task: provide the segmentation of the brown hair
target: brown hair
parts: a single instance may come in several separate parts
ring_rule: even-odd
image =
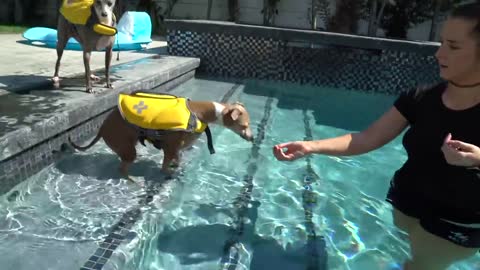
[[[476,24],[473,30],[473,34],[476,36],[480,43],[480,1],[477,1],[473,3],[464,4],[455,8],[451,13],[450,16],[454,18],[460,18],[471,21],[474,21]]]

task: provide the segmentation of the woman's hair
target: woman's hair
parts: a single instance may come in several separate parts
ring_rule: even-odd
[[[451,12],[450,16],[454,18],[461,18],[467,20],[476,22],[475,23],[475,27],[474,25],[473,33],[477,38],[480,43],[480,1],[474,1],[476,2],[461,5],[457,7]]]

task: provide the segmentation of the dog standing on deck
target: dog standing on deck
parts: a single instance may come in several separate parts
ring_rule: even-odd
[[[136,92],[132,94],[119,94],[118,105],[107,117],[103,123],[96,137],[86,146],[77,146],[69,139],[70,144],[76,149],[84,151],[91,147],[102,138],[105,142],[121,159],[120,172],[126,178],[133,181],[128,174],[128,168],[136,158],[136,145],[139,140],[143,145],[145,139],[155,147],[164,151],[162,170],[166,175],[171,175],[173,167],[178,167],[180,160],[180,151],[192,145],[204,131],[208,138],[210,153],[214,154],[209,125],[215,123],[229,129],[247,141],[253,141],[253,136],[250,126],[249,114],[243,104],[237,102],[228,104],[209,101],[192,101],[186,98],[178,97],[172,95]]]
[[[106,88],[113,88],[111,83],[109,74],[112,55],[112,50],[115,39],[116,29],[116,19],[113,11],[116,0],[63,0],[58,23],[57,36],[57,58],[54,75],[52,79],[54,87],[58,88],[60,85],[59,72],[60,64],[64,49],[70,37],[74,37],[82,46],[85,72],[86,92],[93,93],[92,86],[92,80],[98,81],[100,79],[90,71],[90,60],[92,51],[105,49],[105,62],[106,84]]]

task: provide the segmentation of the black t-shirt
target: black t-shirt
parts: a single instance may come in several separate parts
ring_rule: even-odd
[[[417,200],[435,213],[448,217],[457,217],[476,216],[480,217],[480,169],[451,165],[447,163],[441,150],[443,142],[448,133],[452,133],[452,139],[480,146],[480,104],[464,110],[453,110],[446,107],[443,102],[441,97],[446,88],[447,83],[441,83],[427,90],[418,91],[415,89],[403,92],[393,104],[408,121],[410,126],[403,138],[403,144],[408,156],[406,163],[395,173],[394,182],[395,187],[413,200]]]

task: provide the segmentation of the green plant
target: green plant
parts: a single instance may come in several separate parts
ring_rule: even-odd
[[[164,11],[159,0],[139,0],[139,1],[136,7],[136,11],[143,11],[148,13],[152,19],[152,32],[157,34],[162,35],[166,34],[166,28],[163,22],[164,18],[171,18],[173,9],[178,0],[167,0],[167,5]]]
[[[167,7],[163,15],[167,18],[170,18],[172,14],[173,9],[176,4],[179,1],[177,0],[167,0]]]
[[[264,7],[261,12],[264,16],[264,25],[270,26],[268,25],[274,25],[274,23],[275,15],[279,13],[278,12],[277,6],[280,1],[281,0],[264,0]]]
[[[0,34],[16,34],[25,32],[28,28],[27,26],[11,25],[0,25]]]
[[[162,34],[163,30],[162,28],[163,26],[163,17],[161,13],[162,9],[162,8],[158,2],[154,0],[140,0],[137,5],[136,10],[138,11],[142,11],[147,12],[150,16],[152,20],[152,32],[155,33]]]
[[[405,39],[410,28],[433,18],[435,11],[435,3],[431,1],[401,0],[396,0],[394,5],[386,5],[384,9],[384,15],[378,18],[379,24],[385,31],[385,37]],[[439,8],[440,12],[447,11],[462,0],[446,0]]]
[[[362,18],[368,21],[368,31],[367,36],[376,36],[377,30],[381,20],[384,14],[385,8],[388,5],[396,5],[395,0],[368,0],[362,4],[360,13]]]
[[[358,20],[360,18],[360,14],[362,5],[358,0],[337,0],[335,13],[330,19],[328,23],[327,30],[329,31],[343,33],[356,33]]]
[[[228,0],[228,6],[229,16],[228,21],[230,21],[237,22],[238,20],[239,13],[239,9],[238,0]]]
[[[317,29],[317,18],[323,22],[325,26],[326,26],[328,22],[331,15],[330,14],[330,1],[326,0],[312,0],[312,9],[313,7],[311,20],[310,22],[312,26],[312,29]]]

